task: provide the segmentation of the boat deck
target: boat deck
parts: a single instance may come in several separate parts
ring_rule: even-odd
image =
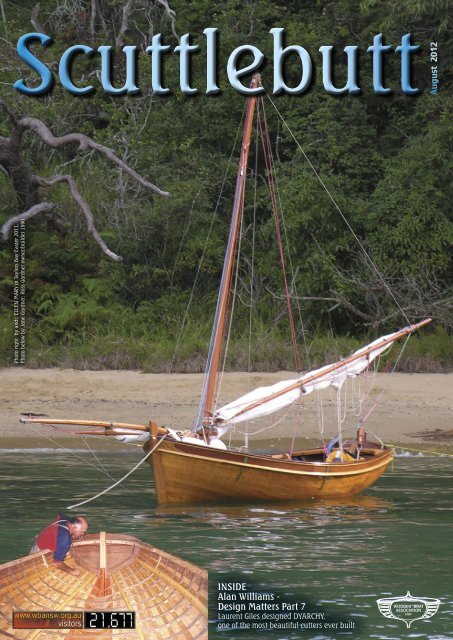
[[[326,459],[326,455],[324,449],[314,449],[312,450],[295,451],[291,454],[286,452],[277,454],[269,454],[265,457],[275,460],[294,462],[304,462],[333,464]],[[367,443],[362,449],[359,457],[350,449],[351,443],[347,442],[344,445],[344,451],[357,461],[371,460],[384,450],[374,443]],[[338,448],[334,448],[333,452],[338,451]]]
[[[207,573],[194,565],[144,543],[130,536],[106,534],[104,562],[98,534],[88,536],[73,544],[71,555],[65,563],[80,570],[79,577],[62,571],[53,564],[51,551],[43,551],[0,566],[0,635],[8,638],[40,640],[66,638],[92,638],[110,640],[168,640],[207,640]],[[12,629],[12,611],[90,611],[136,611],[136,629],[85,630],[75,629]]]

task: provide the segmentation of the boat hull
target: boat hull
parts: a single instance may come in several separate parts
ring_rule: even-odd
[[[207,606],[208,586],[207,571],[131,536],[107,533],[86,535],[83,540],[74,542],[65,563],[79,570],[79,576],[63,572],[52,563],[52,552],[46,550],[0,565],[0,636],[20,640],[59,640],[66,637],[114,639],[125,638],[129,640],[164,640],[169,639],[208,640],[208,615]],[[81,631],[74,629],[24,628],[12,628],[12,611],[78,612],[89,611],[135,611],[136,627],[119,634],[117,630]]]
[[[304,462],[275,457],[228,451],[164,439],[150,456],[155,482],[157,498],[160,504],[177,503],[232,501],[302,501],[314,499],[329,499],[342,498],[359,493],[371,485],[383,474],[393,457],[392,451],[388,449],[375,449],[363,450],[364,459],[348,463]],[[323,450],[311,450],[299,454],[321,455]],[[154,447],[158,440],[153,437],[150,444]]]

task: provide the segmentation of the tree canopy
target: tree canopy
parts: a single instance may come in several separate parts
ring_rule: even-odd
[[[42,121],[55,138],[76,134],[94,142],[80,147],[80,138],[62,146],[50,145],[29,126],[20,132],[20,150],[24,171],[41,178],[38,194],[18,190],[13,170],[0,153],[0,225],[38,202],[53,205],[26,222],[26,276],[28,363],[34,366],[59,363],[85,367],[142,367],[157,370],[200,370],[203,365],[225,246],[234,189],[239,130],[246,99],[229,86],[225,64],[233,48],[248,43],[259,47],[270,62],[263,71],[263,86],[272,88],[272,27],[285,27],[286,44],[299,44],[311,52],[315,81],[304,94],[270,96],[355,233],[356,239],[269,101],[265,101],[284,222],[293,271],[290,282],[308,337],[363,335],[431,315],[443,346],[432,358],[447,366],[453,357],[450,334],[453,326],[453,197],[451,177],[452,45],[447,2],[419,0],[409,3],[364,1],[202,0],[44,0],[34,6],[24,1],[1,0],[1,95],[0,140],[14,140],[14,122]],[[231,366],[246,366],[241,352],[250,323],[250,303],[254,307],[252,330],[256,346],[254,367],[291,366],[280,339],[285,330],[283,290],[262,158],[252,154],[238,293],[245,306],[236,306],[238,347]],[[19,94],[12,86],[19,77],[32,82],[36,75],[21,62],[16,51],[17,38],[30,31],[43,31],[54,39],[53,46],[39,49],[40,57],[56,75],[61,54],[76,42],[91,46],[114,45],[114,85],[122,86],[125,72],[121,46],[138,45],[139,94],[113,97],[99,89],[99,58],[77,59],[72,68],[76,84],[98,83],[90,96],[71,96],[57,81],[51,93],[36,98]],[[191,97],[179,92],[179,56],[166,56],[163,79],[172,92],[161,97],[151,90],[149,58],[143,52],[157,32],[172,49],[186,32],[201,49],[192,58],[192,84],[201,90]],[[412,77],[422,94],[410,97],[400,91],[400,57],[393,53],[385,56],[385,83],[394,90],[384,97],[373,92],[371,56],[365,52],[379,32],[394,49],[408,32],[421,49],[413,58]],[[342,87],[346,80],[345,45],[359,46],[360,95],[329,96],[322,87],[320,45],[335,45],[335,84]],[[0,244],[0,344],[3,364],[11,363],[13,239]],[[205,96],[206,56],[203,29],[218,27],[219,95]],[[69,176],[93,217],[101,241],[124,260],[113,263],[93,240],[68,180],[49,182],[54,175]],[[285,65],[285,80],[291,87],[299,84],[301,63],[291,55]],[[162,197],[136,180],[124,167],[171,196]],[[431,93],[434,63],[439,77],[438,93]],[[95,150],[108,147],[118,162]],[[366,255],[370,257],[382,276],[377,276]],[[258,223],[254,235],[250,229],[254,217]],[[429,59],[434,48],[439,60]]]

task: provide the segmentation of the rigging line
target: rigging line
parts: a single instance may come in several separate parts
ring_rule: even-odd
[[[355,390],[354,411],[355,417],[359,418],[362,413],[368,397],[373,387],[375,381],[378,358],[373,361],[372,372],[369,366],[364,372],[364,376],[357,376],[357,378],[353,378],[354,390]]]
[[[275,189],[278,201],[280,214],[282,221],[288,259],[290,267],[291,277],[291,289],[294,290],[295,295],[292,299],[292,303],[296,302],[297,313],[304,346],[305,357],[308,369],[312,368],[306,336],[305,326],[303,321],[300,301],[297,289],[296,278],[297,272],[294,268],[290,248],[288,232],[281,198],[280,194],[279,185],[275,171],[273,171]],[[276,167],[271,148],[271,155],[273,167]],[[282,164],[277,154],[277,159],[280,166]]]
[[[167,436],[167,434],[161,437],[161,438],[151,450],[126,474],[119,480],[101,492],[94,496],[88,499],[72,505],[68,506],[67,509],[73,509],[88,503],[107,493],[114,488],[120,484],[141,466],[152,454],[160,445],[164,440]]]
[[[297,433],[297,429],[302,413],[302,396],[298,396],[300,397],[296,400],[296,413],[294,423],[293,433],[292,438],[290,452],[289,454],[292,459],[294,450]]]
[[[54,444],[59,448],[72,455],[80,460],[85,464],[93,468],[97,471],[100,472],[114,480],[115,480],[108,472],[104,470],[89,462],[71,450],[66,448],[57,441],[48,436],[39,429],[36,424],[29,423],[35,431],[37,431],[41,437],[43,437]],[[42,423],[43,425],[52,427],[54,425],[49,425],[46,423]]]
[[[99,468],[103,470],[107,476],[109,476],[111,479],[116,481],[116,478],[109,473],[102,462],[97,456],[95,452],[90,446],[87,439],[83,434],[81,437],[85,444],[87,448],[99,464]]]
[[[296,370],[300,372],[302,368],[300,358],[294,321],[292,310],[292,303],[287,280],[285,260],[281,235],[280,224],[280,213],[277,201],[275,182],[275,172],[268,128],[266,118],[264,101],[261,97],[263,116],[259,121],[263,148],[266,166],[268,174],[267,179],[271,200],[280,258],[283,274],[287,310],[289,321]]]
[[[306,336],[305,324],[303,320],[300,299],[298,293],[296,280],[297,270],[295,272],[293,265],[291,253],[289,247],[289,241],[286,222],[283,212],[282,203],[277,180],[275,181],[276,189],[282,221],[287,251],[291,274],[291,288],[294,290],[297,313],[299,318],[300,330],[301,330],[304,347],[305,357],[307,365],[307,369],[313,368],[311,362]]]
[[[195,428],[202,423],[204,417],[204,406],[208,388],[208,379],[212,364],[212,360],[215,340],[215,329],[217,325],[219,316],[220,295],[217,300],[216,308],[212,328],[210,343],[206,361],[204,377]],[[235,141],[232,148],[228,165],[228,169],[229,169],[237,142],[242,123],[247,110],[247,103],[246,103],[243,110],[241,122],[237,130]],[[220,290],[226,274],[222,271],[220,286]],[[224,179],[222,185],[222,191],[226,180],[227,172],[225,172]],[[220,202],[220,194],[215,210],[216,212]],[[210,233],[212,229],[214,220],[214,216],[211,224]],[[197,277],[201,267],[201,260],[200,262]],[[206,442],[206,436],[203,430],[203,434]],[[207,248],[207,242],[204,247]],[[241,147],[240,158],[242,149]]]
[[[368,429],[368,432],[372,434],[380,443],[383,446],[385,446],[383,440],[374,432],[372,430]]]
[[[397,445],[385,443],[385,446],[394,449],[396,454],[396,450],[400,448],[401,452],[408,451],[438,455],[442,457],[453,457],[453,454],[431,450],[422,450],[410,448],[401,445]]]
[[[289,405],[289,406],[281,417],[270,425],[267,426],[255,431],[249,433],[249,435],[253,436],[255,435],[274,428],[280,424],[288,415],[289,412],[292,408],[293,404]],[[237,428],[237,426],[233,425],[234,430],[244,436],[244,432]]]
[[[301,146],[288,124],[269,95],[266,95],[287,129],[312,170],[316,176],[345,223],[349,229],[373,269],[389,294],[408,323],[410,325],[410,321],[404,310],[401,306],[373,260],[366,250],[360,239],[354,231],[351,225],[345,216],[316,169]]]
[[[323,442],[323,446],[325,449],[324,426],[324,417],[323,398],[322,394],[318,393],[317,412],[318,425],[319,425],[320,429],[320,433],[322,444]]]
[[[258,148],[259,138],[258,134],[259,124],[259,111],[260,103],[258,100],[257,105],[256,136],[255,143],[254,191],[253,208],[252,240],[251,268],[250,279],[250,302],[249,325],[249,342],[248,365],[248,373],[251,374],[251,339],[252,331],[253,309],[254,281],[255,252],[256,230],[257,191],[258,177]]]
[[[170,373],[172,372],[181,340],[187,320],[189,309],[193,299],[199,276],[201,272],[201,268],[207,249],[209,241],[213,228],[217,213],[219,207],[234,153],[244,118],[246,107],[244,107],[241,120],[237,130],[235,139],[231,151],[227,167],[224,174],[218,198],[215,206],[207,236],[199,262],[192,289],[189,298],[181,326],[176,343],[170,368]]]
[[[194,198],[193,198],[186,226],[183,231],[179,245],[176,255],[173,268],[171,275],[170,281],[170,285],[173,286],[174,279],[180,255],[187,235],[191,226],[193,219],[193,212],[195,204],[200,195],[201,189],[201,187]]]
[[[360,422],[362,421],[362,417],[365,410],[368,398],[373,388],[374,383],[376,379],[377,370],[380,362],[380,357],[373,361],[373,372],[372,377],[370,383],[370,366],[365,371],[365,383],[363,393],[359,398],[359,412],[357,416]]]
[[[351,382],[350,406],[350,410],[354,416],[356,412],[356,405],[357,391],[354,377]]]
[[[256,230],[257,191],[258,179],[258,159],[259,137],[259,116],[260,102],[257,100],[257,117],[256,124],[255,147],[254,186],[253,211],[252,236],[251,268],[250,273],[250,301],[249,324],[248,362],[249,383],[250,383],[251,363],[252,339],[253,315],[254,278],[255,254]],[[246,420],[244,439],[244,446],[248,451],[249,445],[249,422]]]
[[[340,451],[343,451],[343,436],[342,432],[341,411],[341,391],[337,386],[336,393],[336,398],[337,420],[338,440],[338,444]]]
[[[364,381],[363,390],[362,392],[361,377],[360,375],[353,379],[354,386],[357,382],[359,389],[357,393],[358,411],[354,410],[354,414],[360,421],[366,407],[366,403],[375,383],[377,372],[381,358],[380,357],[372,362],[372,374],[370,374],[370,366],[364,372]]]
[[[342,391],[343,393],[343,416],[341,420],[343,424],[346,420],[348,407],[347,406],[348,397],[347,390],[347,384],[343,384],[341,388],[340,389],[340,395]]]
[[[230,314],[224,352],[222,367],[220,374],[218,378],[215,399],[215,404],[213,410],[214,414],[218,400],[218,395],[222,382],[225,369],[231,334],[231,330],[237,293],[237,289],[240,257],[242,245],[243,229],[244,222],[243,218],[244,206],[244,201],[242,204],[241,218],[241,222],[236,255],[236,266],[234,284],[231,299],[232,300],[231,305]]]
[[[279,220],[280,214],[277,201],[274,179],[274,171],[272,154],[263,98],[260,98],[263,115],[259,119],[262,143],[267,171],[268,172],[267,179],[271,200],[279,252],[283,275],[287,310],[290,326],[290,330],[293,347],[294,357],[296,370],[300,372],[302,368],[298,346],[292,310],[291,300],[286,273],[285,260]]]
[[[355,418],[360,416],[362,392],[361,377],[360,376],[352,379],[351,405],[351,410]],[[365,385],[368,378],[368,374],[365,374]],[[363,394],[366,392],[364,390]]]
[[[380,403],[382,397],[387,390],[388,384],[384,385],[380,393],[367,413],[364,417],[360,416],[359,419],[359,425],[364,424]],[[406,347],[410,337],[408,334],[405,339],[399,354],[395,362],[389,375],[393,374],[395,371]]]
[[[357,427],[356,425],[352,425],[352,426],[345,427],[343,430],[343,434],[344,433],[351,431],[356,431]],[[368,431],[374,435],[375,435],[369,428]],[[379,439],[379,438],[377,435],[376,437]],[[381,439],[380,442],[382,442]]]

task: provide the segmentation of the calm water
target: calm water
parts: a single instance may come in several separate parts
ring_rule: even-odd
[[[453,458],[414,458],[396,458],[394,466],[374,487],[361,496],[338,503],[283,504],[238,506],[230,505],[215,506],[157,507],[149,466],[142,467],[116,490],[75,511],[87,515],[93,531],[104,530],[131,534],[208,569],[214,596],[217,582],[232,579],[247,582],[251,589],[273,591],[282,598],[306,601],[306,610],[324,613],[327,620],[355,623],[352,630],[339,631],[317,630],[266,632],[220,632],[211,624],[210,638],[232,638],[236,640],[286,639],[333,640],[340,638],[393,640],[403,638],[438,640],[453,639]],[[0,561],[4,562],[26,554],[36,533],[59,512],[67,512],[67,506],[97,493],[114,482],[86,463],[100,465],[89,453],[77,452],[81,459],[64,452],[30,450],[25,453],[2,450],[0,528]],[[408,630],[403,622],[384,618],[377,609],[376,598],[405,595],[408,590],[415,596],[439,598],[442,603],[437,614],[430,619],[414,622]],[[119,478],[140,459],[141,449],[130,452],[97,452],[99,459],[115,478]]]

